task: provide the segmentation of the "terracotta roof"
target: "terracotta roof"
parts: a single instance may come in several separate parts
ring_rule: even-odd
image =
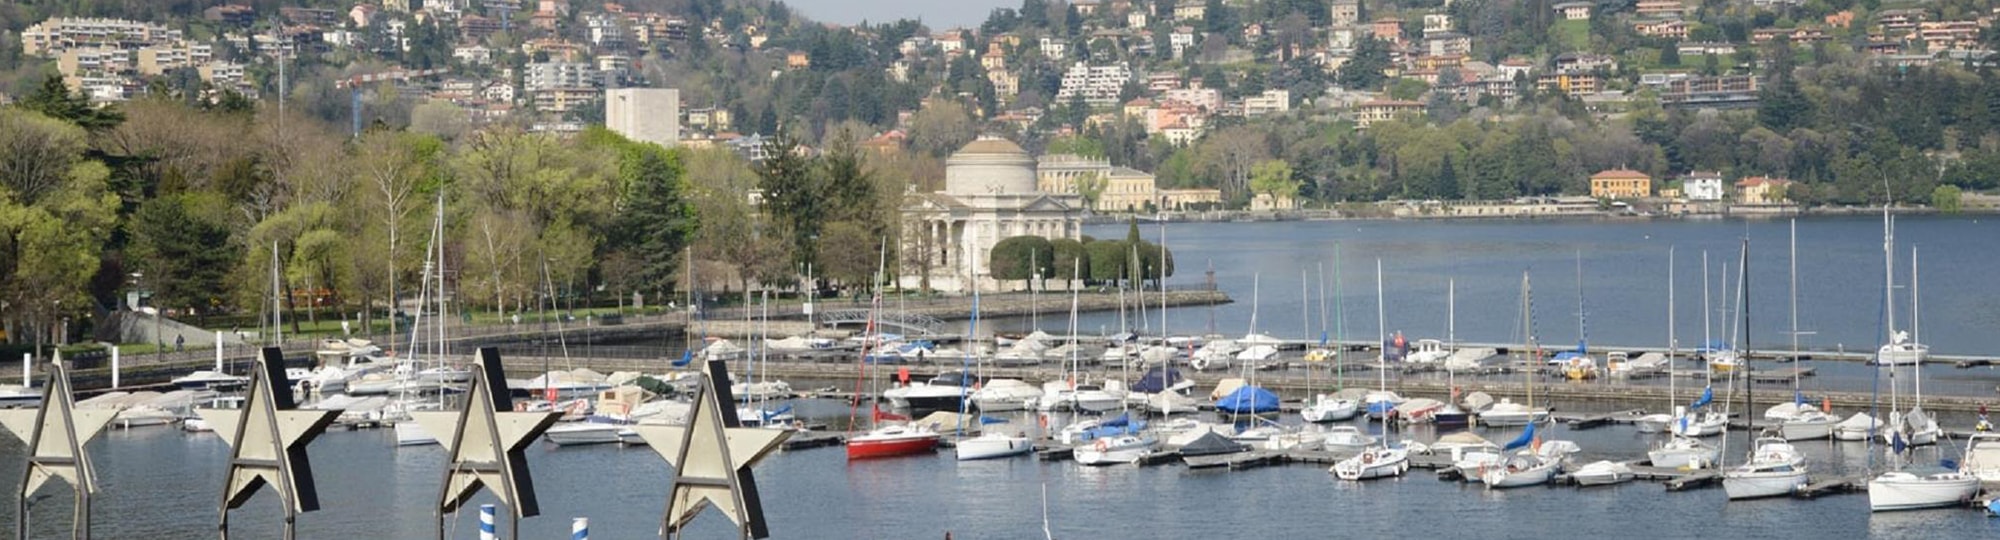
[[[1768,184],[1773,185],[1785,185],[1793,182],[1786,179],[1777,179],[1759,176],[1757,177],[1749,177],[1739,180],[1735,185],[1739,187],[1750,187],[1764,185]]]
[[[1607,179],[1641,177],[1650,179],[1650,176],[1642,172],[1626,169],[1616,169],[1603,171],[1592,175],[1591,179],[1598,179],[1602,178]]]

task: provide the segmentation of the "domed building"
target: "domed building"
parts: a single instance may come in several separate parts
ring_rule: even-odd
[[[1031,235],[1054,239],[1080,239],[1083,203],[1077,195],[1044,193],[1037,188],[1037,160],[1012,141],[983,136],[946,158],[945,191],[912,194],[902,208],[903,233],[901,286],[915,288],[927,283],[933,290],[969,292],[975,283],[982,290],[996,290],[1003,284],[989,277],[988,253],[1000,240],[1015,236]]]

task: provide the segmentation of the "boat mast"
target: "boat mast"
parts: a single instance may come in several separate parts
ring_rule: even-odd
[[[1073,288],[1069,325],[1068,360],[1072,367],[1070,384],[1072,407],[1074,408],[1078,400],[1076,394],[1077,386],[1081,380],[1081,371],[1080,360],[1077,356],[1078,312],[1078,291]],[[1078,272],[1073,268],[1073,276]]]
[[[1168,263],[1166,221],[1163,215],[1160,224],[1160,262],[1157,269],[1161,291],[1160,298],[1161,305],[1160,312],[1162,320],[1160,339],[1161,346],[1171,348],[1167,341],[1171,333],[1167,324],[1168,310],[1168,303],[1164,280]],[[1171,383],[1170,378],[1173,372],[1172,363],[1174,354],[1165,354],[1164,358],[1160,389],[1156,394],[1166,394]],[[1168,417],[1171,413],[1171,398],[1160,396],[1161,414]]]
[[[980,300],[977,288],[973,289],[972,311],[965,340],[963,342],[965,347],[962,365],[968,372],[976,358],[977,331],[979,318]],[[960,438],[964,436],[964,418],[968,411],[970,396],[966,390],[967,376],[958,377],[961,385],[960,392],[960,406],[958,422],[958,434]]]
[[[1378,257],[1376,261],[1377,278],[1378,336],[1378,345],[1382,351],[1378,358],[1378,377],[1380,390],[1386,393],[1386,357],[1389,350],[1389,345],[1386,335],[1386,318],[1383,297],[1383,283],[1382,260]]]
[[[1922,404],[1921,381],[1921,365],[1926,351],[1922,345],[1920,330],[1920,317],[1918,308],[1919,296],[1917,264],[1917,248],[1914,244],[1911,249],[1912,269],[1910,273],[1911,287],[1912,292],[1911,297],[1912,337],[1910,341],[1910,345],[1913,352],[1912,374],[1915,398],[1914,409],[1920,409]]]
[[[870,285],[876,288],[871,298],[871,306],[862,337],[863,339],[858,360],[859,367],[850,412],[850,429],[857,423],[858,405],[862,397],[863,384],[867,377],[867,358],[871,347],[880,337],[874,335],[877,322],[876,318],[880,309],[881,297],[879,286],[884,277],[886,262],[886,240],[882,245],[878,254],[878,270]],[[875,414],[871,414],[871,427],[875,422]],[[977,290],[977,284],[975,280],[972,287]]]
[[[1669,274],[1668,285],[1669,292],[1668,311],[1668,335],[1669,348],[1667,358],[1667,377],[1669,381],[1669,406],[1667,410],[1671,411],[1677,401],[1676,393],[1677,387],[1676,377],[1673,372],[1674,368],[1674,359],[1677,354],[1677,347],[1675,289],[1675,247],[1670,245],[1668,267]]]
[[[1344,275],[1342,267],[1343,262],[1340,244],[1336,243],[1334,247],[1336,292],[1337,296],[1335,303],[1335,334],[1333,358],[1335,368],[1336,392],[1344,389],[1344,366],[1341,356],[1341,350],[1344,346]]]
[[[1751,362],[1749,311],[1748,282],[1748,237],[1741,239],[1738,284],[1738,304],[1739,314],[1738,321],[1741,328],[1741,341],[1739,345],[1740,355],[1739,362],[1745,384],[1745,393],[1746,415],[1754,414],[1754,384],[1750,376]]]
[[[1526,395],[1526,405],[1529,410],[1529,422],[1533,421],[1534,396],[1533,391],[1534,384],[1533,373],[1539,368],[1533,363],[1539,360],[1533,345],[1535,340],[1533,328],[1532,305],[1532,289],[1529,273],[1524,270],[1522,274],[1521,303],[1521,316],[1524,342],[1522,346],[1523,354],[1526,358],[1526,366],[1523,370]]]
[[[1301,305],[1303,334],[1306,338],[1307,342],[1311,342],[1310,325],[1310,314],[1311,306],[1310,283],[1308,270],[1301,268]],[[1307,380],[1306,387],[1308,394],[1312,388],[1312,367],[1309,363],[1306,367]]]
[[[1794,397],[1795,405],[1799,404],[1800,398],[1800,369],[1798,364],[1800,359],[1799,350],[1798,309],[1797,296],[1798,289],[1797,274],[1797,254],[1796,219],[1792,218],[1789,223],[1790,240],[1789,246],[1791,342],[1792,347],[1791,360],[1794,373]]]
[[[1319,307],[1321,318],[1321,332],[1320,339],[1322,348],[1327,347],[1327,333],[1328,317],[1325,282],[1325,266],[1323,260],[1317,264],[1319,277],[1318,281]],[[1338,365],[1338,343],[1331,350],[1329,360]]]

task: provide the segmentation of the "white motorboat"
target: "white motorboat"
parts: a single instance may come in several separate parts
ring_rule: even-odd
[[[734,399],[740,401],[746,401],[780,399],[786,399],[794,396],[792,386],[787,381],[763,381],[759,382],[739,382],[731,385],[731,394]]]
[[[989,412],[1016,411],[1028,408],[1028,404],[1042,397],[1044,391],[1017,379],[996,379],[990,381],[971,394],[972,403],[981,411]]]
[[[1315,396],[1314,401],[1302,409],[1301,413],[1304,420],[1313,423],[1336,422],[1351,419],[1359,415],[1360,411],[1359,404],[1354,400],[1320,394]]]
[[[1074,451],[1073,459],[1081,465],[1094,466],[1135,463],[1140,459],[1151,454],[1156,443],[1155,439],[1131,435],[1123,435],[1115,437],[1099,439],[1091,444],[1077,447]]]
[[[0,408],[35,405],[40,402],[43,395],[36,389],[19,385],[0,385]]]
[[[180,426],[183,431],[194,433],[212,432],[213,428],[208,422],[198,416],[185,419],[181,422]]]
[[[838,345],[837,341],[829,338],[806,336],[792,336],[777,340],[765,339],[764,346],[775,352],[792,353],[832,349]]]
[[[1909,332],[1900,330],[1893,335],[1891,342],[1880,347],[1876,359],[1877,365],[1890,366],[1917,365],[1927,358],[1928,352],[1928,346],[1913,341]]]
[[[1781,420],[1777,427],[1782,438],[1788,441],[1826,439],[1830,437],[1836,425],[1840,422],[1839,418],[1815,409],[1808,408],[1797,412],[1794,416]]]
[[[957,411],[971,391],[968,386],[957,384],[948,384],[928,383],[916,383],[904,388],[906,391],[899,397],[902,402],[901,407],[927,411]]]
[[[1166,415],[1179,413],[1184,414],[1198,412],[1202,403],[1192,397],[1176,392],[1168,391],[1149,394],[1128,394],[1127,399],[1129,403],[1135,396],[1139,396],[1142,400],[1140,404],[1145,410],[1158,414]]]
[[[1431,364],[1443,362],[1453,354],[1442,341],[1434,339],[1421,339],[1416,342],[1414,350],[1405,357],[1404,362],[1423,364]]]
[[[1260,367],[1277,357],[1280,349],[1273,345],[1258,344],[1249,346],[1235,355],[1235,361],[1254,367]]]
[[[173,379],[171,383],[182,389],[197,390],[239,387],[247,383],[248,378],[209,370],[198,370],[188,375]]]
[[[1484,446],[1459,448],[1452,452],[1452,469],[1458,474],[1459,478],[1468,482],[1476,483],[1483,482],[1483,476],[1486,471],[1499,467],[1505,458],[1499,446],[1489,443]]]
[[[1498,350],[1491,348],[1461,348],[1453,352],[1444,362],[1445,369],[1450,372],[1462,372],[1476,370],[1482,368],[1484,360],[1498,355]]]
[[[1356,449],[1374,445],[1378,442],[1378,438],[1363,433],[1357,428],[1353,426],[1333,426],[1326,430],[1322,439],[1322,445],[1330,450],[1350,449]]]
[[[1366,449],[1358,455],[1336,463],[1328,470],[1341,480],[1358,481],[1379,478],[1401,476],[1409,469],[1408,456],[1406,449],[1375,446]]]
[[[1506,459],[1502,465],[1495,467],[1487,467],[1480,480],[1490,489],[1503,489],[1545,484],[1554,479],[1561,460],[1546,458],[1533,451],[1524,450]]]
[[[1177,447],[1184,446],[1211,432],[1226,438],[1233,437],[1237,432],[1232,424],[1207,422],[1186,418],[1175,418],[1157,424],[1155,433],[1166,437],[1165,444],[1170,447]]]
[[[1504,398],[1478,414],[1479,422],[1484,425],[1502,427],[1526,425],[1530,423],[1540,423],[1547,420],[1549,412],[1546,408],[1534,408],[1513,402],[1509,399]]]
[[[1656,413],[1641,416],[1634,419],[1635,428],[1641,433],[1663,433],[1670,429],[1676,417],[1674,414]]]
[[[1963,461],[1960,468],[1960,472],[1974,476],[1984,482],[2000,483],[2000,433],[1988,432],[1975,432],[1968,437],[1963,455]]]
[[[986,433],[979,436],[959,441],[956,446],[956,458],[960,461],[995,459],[1024,455],[1033,451],[1034,445],[1028,437],[996,433]]]
[[[1191,354],[1189,366],[1198,371],[1225,370],[1230,368],[1233,360],[1237,354],[1245,350],[1244,346],[1232,340],[1214,340],[1206,343]]]
[[[1803,457],[1793,446],[1779,438],[1759,437],[1748,462],[1724,473],[1723,486],[1729,499],[1736,500],[1788,495],[1804,488],[1808,481],[1808,467]]]
[[[1677,469],[1684,468],[1701,469],[1712,468],[1719,457],[1719,449],[1696,438],[1675,436],[1647,453],[1652,466]]]
[[[626,427],[620,424],[593,422],[574,422],[550,427],[544,433],[544,438],[551,443],[560,446],[573,446],[617,443],[621,441],[619,434]]]
[[[1268,450],[1280,451],[1301,450],[1316,450],[1322,448],[1324,443],[1325,433],[1321,432],[1300,430],[1290,430],[1268,437],[1261,443],[1261,447]]]
[[[1728,419],[1726,413],[1711,410],[1698,413],[1689,413],[1676,420],[1670,427],[1669,432],[1677,436],[1688,437],[1709,437],[1723,434],[1727,427]]]
[[[1077,386],[1069,398],[1071,406],[1077,410],[1101,413],[1117,409],[1123,404],[1122,392],[1116,393],[1096,385],[1085,384]]]
[[[1406,400],[1393,391],[1381,390],[1367,392],[1363,399],[1364,409],[1370,420],[1380,421],[1392,414],[1396,407]]]
[[[1832,438],[1841,441],[1866,441],[1873,437],[1882,422],[1864,412],[1857,412],[1852,416],[1836,424],[1832,432]]]
[[[1616,484],[1632,480],[1635,476],[1631,468],[1624,463],[1612,461],[1597,461],[1583,466],[1571,474],[1571,478],[1580,486],[1595,486]]]
[[[1972,475],[1946,471],[1923,475],[1902,471],[1891,471],[1883,474],[1870,481],[1867,488],[1871,511],[1889,511],[1921,509],[1964,505],[1978,495],[1981,489],[1981,479]]]

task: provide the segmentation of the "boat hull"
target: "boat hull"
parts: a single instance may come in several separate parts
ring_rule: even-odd
[[[1664,433],[1670,428],[1675,419],[1670,415],[1662,414],[1653,414],[1640,417],[1634,420],[1634,424],[1638,432],[1643,433]]]
[[[1024,455],[1033,451],[1034,447],[1032,442],[1024,437],[979,437],[961,441],[956,448],[956,459],[962,461],[998,459]]]
[[[1580,486],[1589,487],[1617,484],[1632,480],[1635,476],[1630,470],[1625,471],[1591,471],[1587,472],[1581,471],[1572,475],[1573,480]]]
[[[894,457],[934,452],[939,439],[934,435],[875,440],[859,438],[850,440],[845,447],[849,460]]]
[[[1330,470],[1340,480],[1356,481],[1401,476],[1409,469],[1407,455],[1399,452],[1393,452],[1379,459],[1371,461],[1363,461],[1371,454],[1365,454],[1336,463]]]
[[[1301,414],[1305,421],[1315,423],[1337,422],[1352,419],[1360,414],[1360,409],[1355,402],[1347,400],[1339,400],[1342,402],[1318,404],[1302,409]]]
[[[960,409],[963,398],[955,394],[948,395],[906,395],[903,400],[906,404],[906,408],[924,411],[956,411]]]
[[[1789,495],[1805,487],[1808,481],[1807,473],[1802,470],[1788,472],[1765,472],[1741,474],[1733,473],[1725,475],[1722,484],[1729,500],[1737,500],[1784,496]]]
[[[1961,505],[1973,499],[1980,491],[1981,483],[1978,478],[1967,475],[1952,475],[1946,479],[1927,478],[1912,478],[1896,480],[1880,479],[1869,482],[1868,489],[1871,511],[1894,511],[1944,507]]]
[[[560,446],[576,446],[619,443],[621,439],[619,434],[622,428],[616,425],[608,424],[583,424],[579,425],[560,426],[544,431],[544,438],[551,443]]]
[[[1489,469],[1482,479],[1489,489],[1505,489],[1547,484],[1555,477],[1557,463],[1552,462],[1512,473],[1502,470]]]
[[[1779,430],[1781,437],[1788,441],[1826,439],[1831,437],[1837,421],[1832,419],[1812,420],[1788,421],[1779,424]]]

